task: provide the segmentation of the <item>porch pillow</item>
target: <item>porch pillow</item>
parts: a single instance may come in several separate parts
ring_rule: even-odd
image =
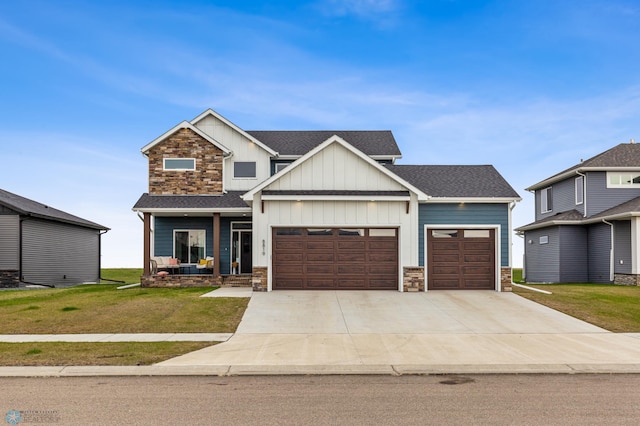
[[[199,262],[200,265],[205,265],[207,264],[207,260],[205,259],[200,259]]]
[[[169,265],[178,265],[178,259],[176,258],[170,258],[169,261]]]

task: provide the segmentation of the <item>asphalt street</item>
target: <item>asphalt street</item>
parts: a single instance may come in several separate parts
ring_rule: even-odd
[[[30,423],[76,425],[171,425],[182,424],[199,425],[222,424],[299,425],[442,424],[541,425],[636,425],[640,414],[640,375],[514,375],[351,376],[181,377],[97,377],[75,378],[0,378],[0,408],[2,416],[21,417],[21,425]]]

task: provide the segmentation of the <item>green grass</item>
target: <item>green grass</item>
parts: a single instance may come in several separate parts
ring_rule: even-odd
[[[101,271],[101,278],[103,279],[102,283],[108,283],[114,281],[120,281],[125,284],[130,284],[139,283],[143,270],[135,268],[102,268]]]
[[[621,286],[609,284],[551,284],[538,285],[526,284],[532,287],[549,291],[553,294],[548,295],[520,288],[513,286],[513,292],[534,301],[613,332],[640,332],[640,287],[632,286]]]
[[[148,365],[216,344],[212,342],[150,342],[104,343],[0,343],[0,365],[5,366],[72,366],[95,365]]]

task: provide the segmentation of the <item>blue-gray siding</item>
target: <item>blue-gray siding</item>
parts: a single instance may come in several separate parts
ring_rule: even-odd
[[[552,191],[552,210],[547,213],[541,213],[541,195],[542,189],[535,191],[535,218],[537,220],[554,215],[558,213],[575,209],[584,214],[584,204],[578,205],[575,204],[575,180],[577,175],[551,185]]]
[[[560,256],[559,227],[550,227],[547,228],[529,231],[525,232],[525,278],[527,282],[538,283],[546,282],[553,283],[560,282],[560,269],[559,264]],[[540,244],[540,237],[546,237],[548,242],[545,244]]]
[[[606,172],[589,172],[587,175],[587,205],[588,217],[613,207],[640,196],[640,188],[606,188]]]
[[[100,247],[98,230],[86,228],[50,221],[31,219],[22,221],[22,269],[23,281],[32,283],[60,285],[65,284],[75,284],[87,282],[98,282],[100,274],[100,262],[99,255]]]
[[[558,237],[560,244],[559,256],[560,262],[559,267],[560,273],[559,278],[559,282],[574,283],[582,283],[588,281],[588,259],[587,252],[588,236],[586,228],[579,226],[560,226],[558,229]]]
[[[614,272],[622,274],[632,274],[631,240],[631,221],[615,221],[614,224]]]
[[[15,215],[0,215],[0,270],[12,270],[17,271],[19,268],[19,216],[14,214]]]
[[[205,252],[207,256],[213,256],[213,217],[155,217],[154,232],[154,256],[174,256],[173,230],[205,230],[206,234]],[[220,270],[222,274],[229,274],[231,271],[231,222],[248,221],[246,217],[221,217],[220,224]],[[195,266],[192,272],[196,272]]]
[[[611,282],[610,277],[610,263],[611,233],[610,226],[605,223],[588,226],[588,251],[589,273],[589,282],[598,283],[607,283]]]
[[[464,225],[501,225],[501,266],[505,267],[509,267],[509,225],[508,227],[509,209],[508,204],[501,204],[483,203],[479,204],[471,203],[431,203],[431,204],[419,204],[419,265],[424,267],[424,226],[428,224],[445,225],[449,224]]]

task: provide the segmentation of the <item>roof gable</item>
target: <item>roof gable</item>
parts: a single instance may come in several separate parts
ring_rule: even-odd
[[[195,126],[200,122],[206,118],[211,116],[222,122],[263,149],[268,152],[272,156],[278,156],[278,152],[265,144],[261,141],[252,135],[230,121],[221,115],[209,108],[199,115],[193,119],[192,119],[190,123]]]
[[[218,148],[226,155],[230,153],[229,149],[201,130],[196,127],[192,124],[186,121],[183,121],[148,144],[144,146],[141,150],[142,154],[146,156],[150,149],[159,144],[163,142],[177,132],[182,129],[189,129]]]
[[[242,197],[247,201],[252,200],[255,194],[265,189],[281,189],[288,190],[292,188],[290,183],[293,174],[300,174],[302,169],[305,165],[312,164],[315,158],[320,156],[324,153],[332,154],[330,151],[344,152],[352,157],[344,161],[362,161],[371,171],[380,175],[387,181],[382,184],[388,186],[387,190],[407,189],[418,195],[418,199],[425,200],[428,198],[424,193],[414,186],[400,177],[392,173],[387,169],[371,158],[351,145],[339,136],[333,135],[322,143],[292,163],[283,170],[268,179],[247,193]],[[357,184],[350,188],[338,188],[335,184],[337,180],[332,176],[328,176],[327,181],[329,185],[335,187],[329,189],[345,190],[350,189],[360,189],[364,190],[371,189],[366,187],[358,188],[357,179],[357,175],[351,181]],[[327,189],[322,180],[318,180],[318,184],[314,183],[310,184],[315,188],[294,188],[297,190],[322,190]],[[275,183],[282,180],[284,182],[289,180],[289,184],[283,185],[287,188],[282,188]],[[311,176],[316,176],[315,173]]]
[[[81,218],[32,200],[4,190],[0,189],[0,205],[3,205],[15,211],[19,214],[24,215],[48,219],[95,229],[100,230],[109,230],[109,228]]]

